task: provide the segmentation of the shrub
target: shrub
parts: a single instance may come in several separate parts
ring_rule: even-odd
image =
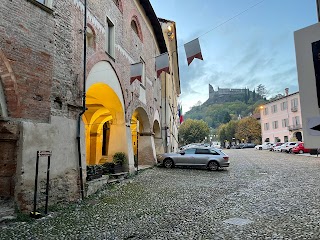
[[[113,156],[113,163],[116,164],[123,165],[126,161],[127,163],[127,158],[124,152],[116,152]]]

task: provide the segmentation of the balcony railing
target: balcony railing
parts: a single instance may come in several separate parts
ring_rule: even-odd
[[[298,111],[298,107],[296,106],[292,107],[291,108],[292,113],[293,112],[297,112]]]
[[[296,124],[298,125],[294,125],[288,126],[288,130],[291,131],[298,130],[302,129],[302,125],[300,124]]]

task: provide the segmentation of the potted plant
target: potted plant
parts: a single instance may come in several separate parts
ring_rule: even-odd
[[[119,173],[124,171],[124,166],[127,161],[127,158],[124,152],[116,152],[113,156],[114,169],[114,173]]]

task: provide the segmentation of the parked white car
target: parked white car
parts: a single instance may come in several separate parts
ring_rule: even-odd
[[[220,142],[213,142],[211,146],[212,147],[217,148],[221,148]]]
[[[285,143],[283,146],[282,144],[281,151],[282,152],[290,153],[292,152],[292,148],[299,145],[297,144],[300,142],[289,142]]]
[[[267,142],[264,143],[260,145],[256,145],[255,148],[255,149],[260,150],[266,150],[271,148],[269,147],[271,147],[273,143]]]
[[[280,145],[273,148],[273,151],[277,152],[281,152],[281,148],[287,143],[284,143]]]

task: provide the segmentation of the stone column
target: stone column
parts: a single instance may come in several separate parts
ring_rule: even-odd
[[[138,161],[139,165],[152,165],[152,166],[156,164],[156,153],[155,149],[154,138],[153,133],[142,132],[139,137],[138,152]]]

